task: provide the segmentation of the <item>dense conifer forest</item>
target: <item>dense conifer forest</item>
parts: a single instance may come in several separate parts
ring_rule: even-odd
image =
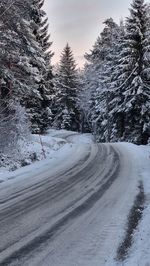
[[[0,155],[1,159],[8,154],[10,150],[15,150],[18,144],[20,139],[25,139],[30,132],[37,134],[45,133],[48,128],[66,129],[81,132],[92,132],[98,142],[114,142],[123,141],[132,142],[136,144],[148,144],[150,137],[150,6],[142,0],[133,0],[130,8],[130,12],[129,16],[118,24],[111,18],[105,19],[103,31],[99,35],[90,51],[85,54],[86,63],[82,71],[78,69],[70,45],[67,43],[65,48],[62,47],[62,52],[58,66],[52,66],[51,60],[53,56],[52,45],[52,41],[49,34],[50,29],[48,23],[47,15],[43,9],[44,0],[17,0],[13,1],[7,0],[0,1]]]

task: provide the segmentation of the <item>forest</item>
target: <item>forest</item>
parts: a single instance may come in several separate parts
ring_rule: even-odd
[[[44,0],[1,0],[0,3],[0,165],[2,165],[5,158],[10,155],[21,149],[20,145],[20,141],[26,142],[28,137],[31,133],[38,134],[44,134],[49,128],[64,129],[84,133],[89,132],[93,134],[97,142],[128,142],[145,145],[150,142],[150,5],[142,0],[133,0],[130,9],[130,13],[128,17],[121,20],[118,24],[111,18],[107,18],[104,22],[103,30],[94,42],[93,47],[84,54],[86,62],[83,69],[78,69],[72,50],[68,42],[64,48],[63,47],[59,63],[53,67],[51,60],[53,56],[52,44],[56,40],[51,40],[47,15],[43,8]]]

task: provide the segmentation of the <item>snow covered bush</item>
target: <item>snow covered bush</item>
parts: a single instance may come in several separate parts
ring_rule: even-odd
[[[24,108],[20,106],[20,104],[12,100],[7,99],[7,103],[6,104],[6,100],[0,100],[0,167],[1,167],[16,161],[20,158],[22,146],[25,142],[26,143],[29,138],[30,135],[29,124],[26,113]]]

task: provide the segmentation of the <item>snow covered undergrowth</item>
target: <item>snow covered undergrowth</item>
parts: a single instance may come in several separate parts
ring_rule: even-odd
[[[23,141],[19,143],[19,150],[16,150],[14,155],[10,153],[10,156],[6,156],[2,159],[5,160],[2,162],[3,166],[4,167],[0,167],[0,183],[9,178],[9,172],[15,171],[19,168],[29,165],[37,161],[40,161],[44,159],[51,159],[56,151],[58,151],[62,146],[66,144],[66,143],[65,139],[59,138],[54,137],[49,134],[45,135],[31,135],[30,139],[26,142],[23,142]]]
[[[87,134],[81,135],[76,132],[61,130],[49,129],[45,135],[31,135],[30,139],[26,142],[20,142],[20,150],[15,152],[14,157],[12,153],[10,158],[6,157],[4,159],[3,167],[0,167],[0,184],[6,180],[12,179],[15,177],[16,173],[20,173],[22,177],[22,173],[26,171],[24,167],[31,164],[32,171],[37,168],[37,166],[43,165],[44,162],[40,165],[38,161],[48,161],[44,159],[47,159],[52,161],[56,161],[52,164],[59,164],[56,160],[60,157],[62,163],[64,155],[73,150],[72,143],[76,144],[80,142],[81,143],[89,144],[93,142],[93,137],[91,134]]]

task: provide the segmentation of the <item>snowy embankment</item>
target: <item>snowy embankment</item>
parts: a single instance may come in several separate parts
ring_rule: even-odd
[[[144,209],[143,213],[142,218],[137,228],[134,233],[133,240],[133,244],[129,252],[128,257],[125,261],[123,265],[126,266],[138,266],[138,265],[142,266],[146,266],[150,265],[150,254],[149,250],[150,244],[150,146],[139,146],[127,144],[126,145],[130,150],[133,156],[133,159],[137,168],[137,172],[139,176],[140,180],[142,180],[144,188],[145,200]]]
[[[150,225],[149,227],[150,219],[150,146],[139,146],[131,144],[125,143],[120,143],[120,148],[121,146],[128,150],[131,155],[132,159],[132,164],[135,169],[135,173],[138,175],[133,178],[137,178],[138,182],[142,182],[144,190],[144,202],[142,215],[141,221],[140,219],[138,225],[133,231],[131,237],[132,241],[131,242],[132,245],[126,249],[127,253],[126,253],[123,261],[117,261],[116,256],[115,259],[110,258],[105,265],[110,266],[150,266],[150,255],[149,251],[150,243]],[[122,244],[126,235],[129,225],[127,221],[124,231],[124,236],[121,237],[120,244]],[[134,224],[135,220],[131,221]],[[130,191],[130,186],[129,189]],[[139,211],[140,213],[140,208]]]
[[[56,154],[58,155],[57,151],[60,151],[65,146],[65,149],[69,149],[70,145],[68,144],[67,143],[65,139],[60,137],[53,137],[58,134],[58,131],[54,130],[50,130],[47,135],[31,135],[30,139],[26,142],[20,142],[20,152],[16,151],[16,155],[15,153],[12,160],[11,156],[10,158],[6,157],[2,167],[0,167],[0,183],[4,182],[6,180],[11,179],[15,177],[16,173],[22,173],[26,170],[25,166],[33,164],[31,165],[33,169],[37,167],[39,161],[46,159],[50,160],[51,161],[54,157],[55,159]],[[67,131],[60,131],[60,135]]]
[[[13,179],[15,176],[20,174],[22,177],[22,173],[27,172],[25,166],[28,166],[33,172],[35,168],[43,167],[47,160],[52,166],[56,163],[60,163],[56,161],[59,160],[64,161],[63,156],[72,150],[72,146],[71,142],[76,143],[82,143],[89,144],[93,142],[93,138],[91,134],[85,134],[83,136],[75,132],[68,131],[64,130],[59,130],[50,129],[46,135],[31,135],[30,139],[26,142],[20,142],[20,152],[16,152],[13,158],[6,158],[5,162],[3,167],[0,167],[0,184],[7,180]]]

